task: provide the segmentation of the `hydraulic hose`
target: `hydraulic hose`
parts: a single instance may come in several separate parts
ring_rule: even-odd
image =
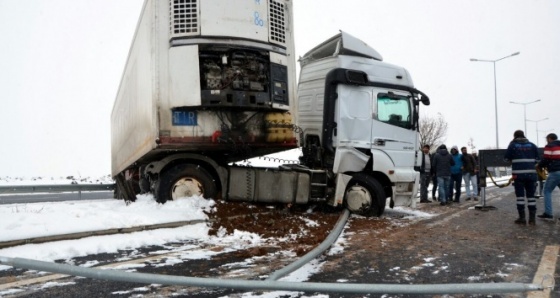
[[[490,171],[486,170],[487,175],[489,176],[494,185],[500,188],[503,188],[509,186],[513,181],[513,177],[510,178],[507,183],[503,184],[497,184],[492,175]]]
[[[0,257],[0,264],[41,271],[54,272],[75,276],[80,276],[98,279],[146,284],[154,284],[188,286],[215,288],[226,288],[242,290],[274,290],[334,293],[355,293],[365,294],[369,293],[388,294],[412,294],[421,295],[432,294],[476,294],[515,293],[534,291],[542,291],[544,286],[536,284],[510,283],[489,283],[479,284],[475,283],[461,284],[424,284],[420,285],[408,284],[372,284],[338,283],[296,282],[267,281],[208,278],[190,277],[128,272],[116,270],[105,270],[19,258]]]

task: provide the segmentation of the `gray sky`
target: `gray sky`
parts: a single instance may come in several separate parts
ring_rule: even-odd
[[[524,106],[508,102],[542,101],[525,106],[528,120],[550,119],[538,122],[538,145],[544,146],[544,136],[551,131],[559,133],[560,63],[560,0],[428,0],[424,1],[410,0],[294,0],[296,51],[299,57],[317,44],[343,30],[363,40],[380,52],[386,62],[403,66],[411,73],[416,87],[430,96],[432,104],[420,112],[434,116],[441,113],[449,124],[446,144],[464,146],[472,138],[477,149],[495,147],[494,72],[491,62],[470,62],[470,58],[495,60],[520,51],[520,55],[496,62],[496,75],[500,148],[506,147],[516,129],[524,129]],[[139,0],[0,0],[0,95],[2,106],[0,110],[0,176],[106,175],[110,173],[110,114],[143,1]],[[536,122],[527,122],[527,137],[537,144]]]

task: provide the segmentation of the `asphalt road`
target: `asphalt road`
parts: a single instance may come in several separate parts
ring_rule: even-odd
[[[320,272],[311,276],[309,282],[338,282],[380,284],[429,284],[509,282],[522,283],[541,283],[545,285],[560,284],[560,272],[556,267],[558,250],[547,260],[547,251],[560,245],[558,221],[547,221],[538,219],[535,226],[513,224],[517,216],[513,186],[502,189],[489,188],[487,192],[487,206],[484,210],[474,208],[479,202],[464,202],[443,207],[436,203],[418,205],[419,210],[439,215],[405,225],[398,224],[405,215],[391,210],[387,211],[382,219],[351,218],[345,231],[346,243],[342,254],[322,256],[320,261],[325,263]],[[134,295],[129,290],[145,287],[142,297],[164,297],[172,295],[176,297],[242,297],[241,292],[229,289],[201,289],[181,287],[168,287],[72,278],[73,285],[33,290],[22,295],[26,297],[100,297],[113,296],[117,297]],[[252,252],[235,252],[223,254],[209,260],[200,260],[156,268],[146,267],[137,270],[143,272],[189,276],[227,276],[228,269],[222,265],[243,262]],[[384,295],[383,297],[534,297],[525,293],[488,295]],[[247,279],[256,279],[270,271],[271,264],[263,260],[263,264],[255,264],[254,275],[241,277]],[[560,297],[559,286],[553,286],[546,295],[537,297]],[[382,297],[377,295],[332,294],[328,297]],[[109,260],[120,256],[115,255],[85,257],[78,263],[86,261],[90,258],[97,260],[104,258]],[[538,199],[538,214],[543,212],[543,199]],[[301,293],[298,297],[314,296],[318,293]],[[543,263],[550,269],[540,276]],[[147,251],[161,248],[139,248]],[[559,205],[554,208],[559,212]]]
[[[556,284],[549,297],[560,297],[559,282],[560,273],[557,268],[556,263],[547,265],[553,268],[542,278],[535,278],[537,272],[547,248],[556,248],[560,245],[559,220],[551,221],[538,219],[535,226],[514,224],[517,217],[516,202],[513,185],[502,189],[492,188],[487,192],[487,206],[495,208],[484,211],[473,208],[477,203],[463,201],[449,206],[441,206],[436,203],[420,204],[419,209],[424,211],[437,210],[443,213],[436,217],[422,221],[401,229],[397,227],[388,234],[372,234],[363,229],[357,231],[350,241],[353,245],[346,247],[343,255],[326,259],[334,263],[330,271],[326,270],[313,276],[310,281],[346,280],[350,282],[367,283],[397,283],[426,284],[515,282],[520,283],[544,283],[551,285],[554,279]],[[506,295],[494,295],[490,297],[526,297],[526,294],[514,293]],[[544,211],[542,199],[538,199],[537,215]],[[402,295],[401,297],[417,297],[417,295]],[[339,297],[361,297],[350,295],[342,295]],[[556,211],[560,210],[556,204]]]

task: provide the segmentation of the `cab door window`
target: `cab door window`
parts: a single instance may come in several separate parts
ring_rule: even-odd
[[[391,92],[387,93],[379,93],[377,97],[377,120],[392,125],[408,129],[412,128],[411,121],[411,113],[410,100],[408,96],[398,95]]]

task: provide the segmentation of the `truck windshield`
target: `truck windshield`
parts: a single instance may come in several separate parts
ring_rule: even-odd
[[[377,97],[377,116],[379,121],[404,128],[409,129],[412,127],[411,122],[411,112],[410,101],[409,97],[405,96],[397,95],[390,93],[389,94],[383,93],[379,93]]]

